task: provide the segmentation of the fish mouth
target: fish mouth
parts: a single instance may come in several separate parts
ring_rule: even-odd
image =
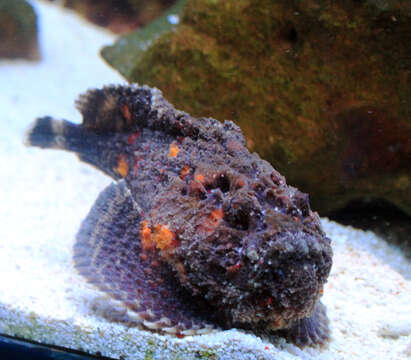
[[[332,251],[329,239],[321,234],[310,234],[302,231],[291,233],[278,234],[273,238],[265,239],[259,242],[255,237],[249,240],[244,253],[244,262],[248,262],[248,277],[246,294],[243,298],[243,304],[238,304],[236,311],[231,313],[234,319],[243,322],[264,323],[273,330],[287,328],[295,321],[310,316],[314,310],[323,292],[323,287],[326,282],[331,269],[332,261]]]
[[[264,327],[271,330],[275,330],[288,328],[297,320],[305,318],[310,316],[314,310],[323,292],[323,287],[324,281],[318,277],[314,270],[317,265],[313,264],[311,266],[303,265],[305,268],[304,272],[298,269],[281,265],[281,271],[272,271],[272,274],[276,273],[278,275],[270,276],[265,276],[254,283],[252,288],[265,288],[260,291],[248,291],[248,299],[244,296],[242,301],[231,307],[229,315],[234,323],[239,324],[253,324],[257,327]],[[277,278],[280,273],[281,279]]]

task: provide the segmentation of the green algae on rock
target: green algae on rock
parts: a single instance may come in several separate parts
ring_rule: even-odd
[[[153,42],[160,37],[160,35],[169,31],[175,28],[180,19],[180,15],[187,0],[180,0],[160,17],[143,28],[123,37],[117,42],[115,46],[107,47],[102,49],[102,56],[114,67],[123,75],[127,77],[130,70],[134,68],[136,62],[140,58]]]
[[[157,38],[150,46],[139,41],[139,32],[120,39],[114,46],[103,49],[102,56],[130,81],[142,83],[161,88],[167,98],[180,108],[196,116],[212,116],[216,118],[234,120],[243,129],[249,148],[259,153],[288,177],[288,181],[311,194],[313,207],[325,214],[345,206],[349,201],[359,198],[382,198],[411,213],[411,57],[411,3],[395,0],[382,2],[374,0],[335,2],[330,0],[279,1],[265,0],[218,1],[214,0],[188,0],[180,23],[175,29]]]
[[[0,58],[23,58],[31,60],[36,60],[39,58],[39,54],[37,34],[37,18],[32,6],[23,0],[7,1],[9,0],[0,0]]]

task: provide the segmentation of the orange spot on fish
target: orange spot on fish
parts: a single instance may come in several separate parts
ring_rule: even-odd
[[[238,178],[236,181],[236,186],[237,188],[241,188],[245,186],[246,183],[244,179],[242,178]]]
[[[132,133],[132,134],[128,136],[127,141],[129,145],[132,145],[135,141],[140,135],[140,134],[139,130],[138,132]]]
[[[183,179],[184,179],[185,176],[189,174],[190,170],[190,166],[186,165],[184,165],[180,172],[180,178]]]
[[[130,121],[132,119],[132,115],[129,107],[127,104],[123,104],[121,107],[121,110],[123,115],[126,120]]]
[[[195,176],[195,180],[201,183],[204,183],[205,179],[204,175],[202,174],[198,174]]]
[[[170,146],[168,157],[170,158],[175,157],[178,155],[179,149],[176,143],[173,142]]]
[[[176,235],[173,231],[169,230],[167,226],[160,224],[156,224],[153,230],[148,226],[148,222],[146,220],[141,223],[140,234],[141,242],[143,250],[152,250],[156,248],[167,253],[171,252],[179,243],[176,238]]]
[[[230,273],[234,273],[236,272],[241,268],[242,264],[241,263],[237,263],[235,264],[227,267],[227,271]]]
[[[213,223],[217,225],[219,223],[223,216],[223,212],[222,208],[217,208],[212,211],[210,215],[210,218]]]
[[[267,299],[260,302],[259,305],[261,307],[271,307],[272,303],[272,301],[273,301],[271,297],[268,297]]]
[[[157,260],[153,260],[151,264],[152,267],[155,268],[159,266],[159,262]]]
[[[145,250],[151,250],[153,249],[155,245],[151,239],[151,230],[148,226],[148,224],[146,220],[141,223],[140,235],[142,248]]]
[[[117,165],[114,169],[115,172],[124,178],[125,177],[127,176],[129,170],[129,166],[124,155],[120,155],[118,159]]]
[[[167,226],[160,224],[156,224],[154,228],[153,232],[151,236],[153,241],[158,249],[168,251],[173,249],[177,246],[176,237],[175,233],[169,230]]]
[[[216,227],[218,226],[221,221],[223,217],[223,212],[222,208],[216,208],[210,213],[198,227],[197,230],[209,233],[213,232]]]

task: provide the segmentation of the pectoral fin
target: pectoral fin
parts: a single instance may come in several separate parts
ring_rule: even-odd
[[[208,309],[199,301],[194,300],[180,285],[170,266],[159,258],[156,252],[146,252],[141,248],[140,235],[140,210],[131,197],[124,183],[120,182],[109,186],[101,193],[86,219],[82,223],[74,248],[74,260],[76,269],[91,283],[95,285],[115,300],[117,309],[122,306],[125,310],[122,320],[131,325],[138,324],[152,330],[169,333],[182,334],[194,334],[209,331],[212,327],[207,320]],[[114,315],[112,320],[118,320]]]

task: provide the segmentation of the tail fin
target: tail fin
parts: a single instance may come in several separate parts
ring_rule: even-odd
[[[43,148],[60,149],[65,150],[76,151],[78,146],[81,142],[82,135],[83,131],[80,125],[77,125],[64,120],[56,120],[48,116],[44,117],[38,118],[28,130],[26,134],[25,145]]]
[[[110,155],[112,150],[109,145],[110,135],[100,135],[87,130],[81,125],[75,124],[65,120],[57,120],[48,116],[36,119],[28,130],[25,137],[24,145],[48,149],[66,150],[74,153],[83,161],[92,165],[112,177],[118,179],[119,175],[115,170],[117,163],[117,158]]]

